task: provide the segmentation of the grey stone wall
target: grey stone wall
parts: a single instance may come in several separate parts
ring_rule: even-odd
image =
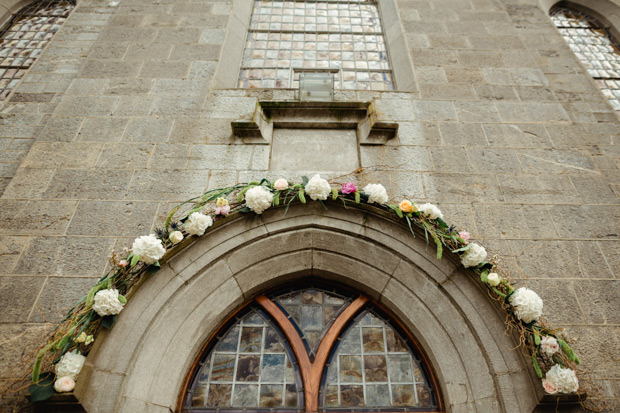
[[[545,300],[545,313],[554,325],[566,327],[586,368],[595,374],[610,412],[620,410],[620,315],[619,304],[620,165],[619,120],[535,0],[398,0],[400,23],[408,46],[415,79],[412,93],[338,92],[337,100],[374,101],[381,120],[399,122],[398,137],[378,146],[360,146],[359,163],[366,173],[361,180],[383,182],[392,196],[439,203],[448,221],[469,230],[475,237],[502,257],[520,283],[535,288]],[[269,171],[272,145],[250,145],[231,137],[230,121],[251,118],[258,100],[294,99],[295,92],[278,90],[217,90],[212,88],[232,10],[232,1],[148,0],[123,0],[114,8],[107,1],[83,0],[11,97],[0,109],[0,263],[0,371],[6,372],[21,351],[83,295],[105,270],[107,254],[155,228],[172,204],[213,187],[251,180],[264,175],[294,177],[308,171]],[[343,172],[325,170],[326,176],[339,176]]]

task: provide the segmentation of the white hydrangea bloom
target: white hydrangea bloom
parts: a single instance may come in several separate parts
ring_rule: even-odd
[[[56,365],[56,373],[57,377],[63,377],[67,376],[75,380],[80,372],[86,358],[77,351],[73,352],[68,352],[64,354],[60,360]]]
[[[147,236],[141,236],[135,240],[132,246],[132,250],[133,254],[139,256],[141,261],[149,265],[155,263],[166,253],[161,240],[152,234]]]
[[[116,289],[105,289],[97,292],[94,297],[94,302],[92,308],[97,314],[101,316],[114,315],[119,313],[123,308],[124,304],[120,302],[119,298],[119,291]]]
[[[557,389],[560,393],[573,393],[577,391],[579,387],[578,380],[573,370],[569,368],[564,368],[556,364],[546,373],[546,380],[554,384]]]
[[[312,177],[305,186],[305,190],[312,200],[326,200],[331,193],[331,187],[328,181],[322,178],[317,174]]]
[[[526,323],[530,323],[538,319],[542,315],[543,305],[542,299],[533,291],[525,287],[523,287],[516,290],[509,298],[509,302],[515,309],[515,313],[518,318]]]
[[[461,255],[461,262],[465,268],[475,267],[485,261],[487,254],[485,248],[477,244],[472,243],[468,249]]]
[[[245,194],[245,198],[246,204],[249,208],[257,214],[262,214],[263,211],[267,209],[271,206],[273,200],[273,196],[271,192],[262,186],[255,186],[247,191]]]
[[[372,203],[385,204],[388,200],[388,196],[386,190],[384,186],[380,184],[369,184],[364,187],[363,192],[369,197],[367,202]]]
[[[199,212],[193,212],[188,218],[185,222],[183,227],[189,234],[194,235],[201,236],[205,233],[206,229],[212,225],[213,221],[210,215],[206,215]]]
[[[431,219],[435,219],[439,218],[443,219],[443,215],[439,208],[436,205],[428,203],[419,206],[418,209],[419,212]]]

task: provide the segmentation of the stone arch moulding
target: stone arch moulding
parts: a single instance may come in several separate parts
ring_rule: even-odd
[[[547,16],[553,8],[557,6],[561,6],[583,12],[595,18],[600,22],[605,25],[616,39],[620,39],[620,6],[609,0],[573,0],[569,1],[547,0],[539,0],[539,5]]]
[[[96,342],[87,359],[74,394],[88,412],[175,412],[181,389],[194,360],[207,340],[236,309],[266,289],[309,276],[327,279],[358,289],[394,313],[418,340],[435,371],[447,411],[454,412],[531,412],[542,397],[542,390],[519,351],[511,351],[517,344],[515,338],[505,334],[504,317],[478,282],[452,256],[437,261],[433,247],[427,248],[423,232],[413,238],[409,230],[375,208],[362,206],[351,208],[333,205],[326,211],[319,203],[293,205],[285,216],[283,208],[273,208],[260,215],[238,215],[188,246],[165,263],[157,274],[146,279],[126,306],[114,327]]]

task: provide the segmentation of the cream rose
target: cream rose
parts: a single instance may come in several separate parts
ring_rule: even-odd
[[[425,204],[419,206],[418,209],[420,213],[431,219],[435,219],[439,218],[443,219],[443,215],[439,208],[435,205],[429,203],[425,203]]]
[[[180,242],[184,239],[184,237],[181,231],[174,231],[169,234],[169,239],[173,244],[177,244]]]
[[[546,373],[545,379],[556,387],[558,392],[563,393],[573,393],[577,391],[579,387],[578,380],[573,370],[569,368],[564,368],[556,364]]]
[[[155,263],[166,253],[161,240],[152,234],[147,236],[141,236],[135,240],[132,246],[132,250],[133,254],[139,256],[140,260],[149,265]]]
[[[493,272],[494,273],[489,273],[487,276],[487,282],[490,286],[494,287],[499,285],[501,281],[501,279],[498,274]]]
[[[384,186],[380,184],[369,184],[364,187],[363,191],[368,197],[368,203],[373,203],[384,204],[388,201],[388,197],[387,192]]]
[[[289,186],[289,184],[286,179],[282,178],[280,178],[274,182],[274,189],[279,190],[284,190],[288,188]]]
[[[546,393],[551,394],[555,394],[558,392],[558,388],[551,382],[545,379],[543,379],[542,382],[543,387]]]
[[[54,384],[54,389],[55,391],[60,393],[67,392],[71,392],[75,387],[75,380],[71,377],[67,376],[64,376],[57,379]]]
[[[245,197],[246,205],[253,211],[257,214],[261,214],[267,209],[271,206],[273,200],[273,196],[271,192],[262,186],[255,186],[250,189],[245,193]]]
[[[540,350],[544,353],[550,356],[551,356],[557,352],[558,352],[560,347],[558,341],[553,337],[550,336],[546,336],[541,339],[540,346]]]
[[[312,200],[326,200],[331,193],[331,187],[328,181],[322,178],[317,174],[312,177],[305,186],[305,190]]]
[[[472,243],[468,249],[461,256],[461,262],[465,268],[475,267],[485,261],[487,254],[485,248],[477,244]]]
[[[102,316],[113,315],[118,314],[122,310],[124,305],[119,299],[119,291],[116,289],[105,289],[97,292],[94,297],[94,302],[92,308],[98,315]]]
[[[188,218],[185,222],[183,227],[189,234],[194,235],[200,236],[204,234],[207,228],[211,226],[213,223],[211,216],[203,214],[199,212],[193,212]]]
[[[516,316],[525,323],[530,323],[539,319],[542,314],[543,306],[543,301],[535,292],[525,287],[523,287],[516,290],[510,297],[509,302],[515,309]]]
[[[68,352],[64,354],[60,360],[56,365],[56,375],[61,378],[66,376],[71,377],[74,381],[81,370],[85,360],[85,357],[76,350],[76,352]]]

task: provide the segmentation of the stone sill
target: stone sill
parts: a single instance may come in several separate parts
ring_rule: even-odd
[[[397,135],[398,123],[378,121],[375,107],[373,102],[335,102],[263,101],[259,101],[251,120],[240,120],[231,122],[233,135],[248,144],[271,144],[274,128],[309,129],[357,129],[358,142],[362,145],[382,145]]]

